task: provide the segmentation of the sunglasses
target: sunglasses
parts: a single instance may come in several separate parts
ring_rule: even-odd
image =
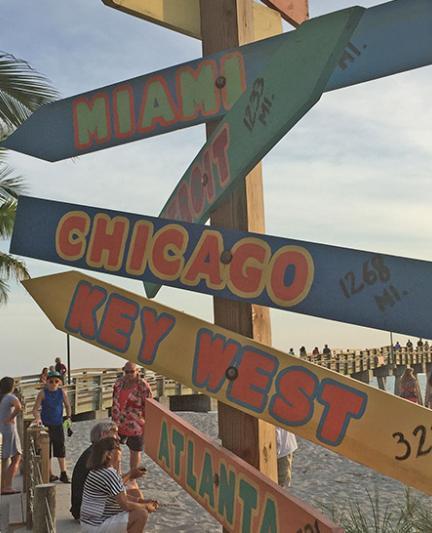
[[[133,374],[137,372],[137,370],[124,370],[124,373],[127,374]]]
[[[61,382],[61,380],[57,379],[50,379],[49,378],[48,383],[53,384],[60,384]]]

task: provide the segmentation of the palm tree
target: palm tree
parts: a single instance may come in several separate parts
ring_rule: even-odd
[[[26,62],[4,52],[0,52],[0,140],[4,140],[8,136],[41,105],[55,99],[58,95],[44,76],[38,73]],[[6,239],[11,236],[14,222],[18,195],[24,191],[24,183],[22,177],[15,174],[5,160],[5,150],[0,148],[0,239]],[[11,255],[0,251],[0,305],[6,303],[8,292],[8,283],[10,279],[20,280],[30,277],[24,263]]]

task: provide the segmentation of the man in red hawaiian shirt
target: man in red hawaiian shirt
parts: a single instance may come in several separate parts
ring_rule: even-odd
[[[141,454],[143,449],[144,439],[145,409],[145,399],[153,397],[149,384],[139,376],[139,369],[135,363],[127,362],[123,368],[124,376],[118,379],[114,385],[113,394],[112,418],[118,427],[118,433],[122,443],[126,443],[130,451],[130,468],[137,468],[141,461]]]

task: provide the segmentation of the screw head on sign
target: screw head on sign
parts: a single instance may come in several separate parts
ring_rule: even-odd
[[[203,186],[206,186],[208,182],[208,176],[205,172],[205,175],[204,173],[201,179],[201,182]]]
[[[232,366],[227,368],[225,374],[226,378],[230,381],[234,381],[238,376],[238,369],[235,367]]]
[[[224,76],[220,76],[215,80],[215,84],[218,89],[222,89],[226,84],[226,79]]]
[[[220,259],[223,264],[228,264],[231,262],[232,258],[232,254],[230,250],[226,250],[222,252]]]

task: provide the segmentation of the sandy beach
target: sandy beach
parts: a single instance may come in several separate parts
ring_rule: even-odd
[[[294,457],[293,477],[291,490],[292,494],[321,509],[325,514],[329,514],[328,508],[334,507],[341,511],[348,508],[351,502],[358,501],[368,507],[368,492],[373,495],[378,492],[383,509],[386,507],[397,515],[405,496],[406,486],[395,480],[388,478],[312,443],[298,438],[299,447]],[[144,454],[144,463],[148,470],[146,477],[139,481],[147,497],[156,498],[161,504],[160,510],[151,516],[146,531],[151,532],[205,533],[221,532],[221,526],[156,464]],[[73,464],[88,444],[90,430],[95,421],[73,423],[74,435],[67,439],[67,451],[69,470],[72,471]],[[177,413],[212,438],[217,438],[217,413],[189,413]],[[124,470],[128,470],[128,450],[124,448],[123,458]],[[412,495],[418,496],[426,501],[431,500],[426,496],[411,488]]]

